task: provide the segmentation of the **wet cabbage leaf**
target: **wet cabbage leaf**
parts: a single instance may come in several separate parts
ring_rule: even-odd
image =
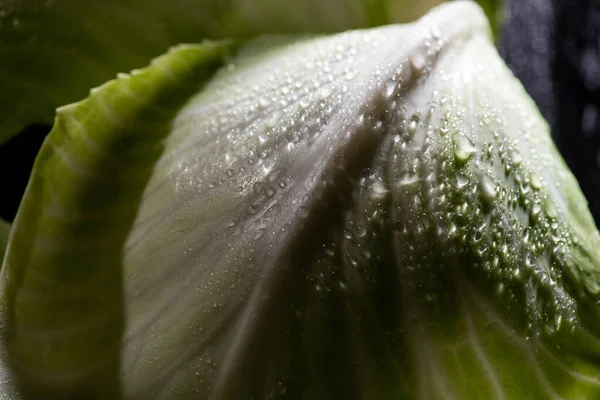
[[[436,8],[417,22],[328,35],[266,36],[243,42],[220,41],[176,47],[147,66],[94,89],[87,99],[59,109],[53,130],[41,151],[13,228],[1,275],[4,388],[14,398],[233,399],[247,398],[450,399],[591,399],[600,388],[600,331],[599,308],[600,239],[577,183],[556,151],[539,111],[496,53],[484,14],[473,2],[454,2]]]

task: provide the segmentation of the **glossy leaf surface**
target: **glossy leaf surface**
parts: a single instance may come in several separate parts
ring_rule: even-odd
[[[20,389],[26,398],[120,398],[121,338],[123,334],[125,308],[123,288],[123,245],[138,211],[141,194],[163,149],[162,142],[171,129],[173,116],[192,94],[200,90],[204,83],[221,64],[231,44],[225,42],[177,47],[145,68],[94,89],[86,100],[59,109],[54,127],[40,151],[22,204],[14,224],[12,238],[2,271],[2,323],[7,362],[20,378]]]
[[[491,398],[590,399],[598,392],[600,322],[598,314],[600,239],[577,185],[555,149],[537,109],[496,54],[483,13],[472,3],[457,2],[439,7],[418,22],[326,36],[261,38],[245,43],[210,80],[224,50],[220,47],[181,47],[139,73],[108,83],[79,104],[61,109],[51,139],[43,149],[15,226],[3,273],[8,359],[29,394],[57,395],[100,387],[126,399],[353,398]],[[188,84],[167,78],[182,74]],[[170,99],[168,113],[158,106]]]

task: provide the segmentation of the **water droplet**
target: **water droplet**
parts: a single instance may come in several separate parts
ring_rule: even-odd
[[[535,221],[538,219],[540,211],[541,211],[541,205],[537,203],[534,203],[530,211],[530,215],[533,221]]]
[[[266,176],[265,181],[270,183],[274,183],[281,174],[282,173],[282,169],[274,169]]]
[[[248,214],[252,215],[257,213],[259,210],[261,205],[260,200],[261,199],[254,199],[249,203],[247,211],[248,211]]]
[[[503,283],[499,283],[497,286],[497,292],[498,294],[502,294],[503,293],[505,288]]]
[[[266,228],[258,228],[253,237],[253,240],[258,240],[262,238],[266,232]]]
[[[259,194],[261,192],[264,185],[264,183],[262,182],[255,182],[253,186],[253,191],[257,194]]]
[[[455,139],[455,146],[454,151],[455,159],[459,164],[463,164],[467,162],[474,154],[476,150],[470,141],[470,140],[463,136],[464,135],[457,134],[454,139]]]
[[[322,100],[324,100],[328,98],[332,93],[330,89],[328,88],[322,88],[318,93],[319,98]]]
[[[264,159],[268,157],[269,153],[269,151],[267,150],[262,150],[258,155],[258,156],[260,159]]]
[[[399,87],[398,83],[394,80],[391,79],[386,82],[385,89],[385,95],[388,99],[392,97],[395,93],[396,89]]]
[[[418,124],[417,121],[413,120],[412,119],[408,126],[408,132],[411,136],[412,135],[416,132]]]
[[[310,105],[311,104],[309,100],[309,99],[304,98],[300,100],[299,103],[300,108],[303,110],[307,109]]]
[[[362,238],[366,236],[368,232],[367,228],[363,226],[360,226],[356,234],[358,238]]]
[[[519,166],[522,162],[522,157],[517,151],[514,151],[511,153],[511,157],[512,161],[515,166]]]
[[[556,207],[554,203],[551,199],[550,196],[546,196],[543,201],[544,205],[544,209],[546,213],[547,216],[552,219],[556,218],[558,213]]]
[[[263,171],[268,174],[268,172],[269,174],[276,165],[276,161],[272,159],[271,160],[267,160],[263,161],[262,166]]]
[[[364,122],[364,118],[365,118],[364,114],[360,113],[356,118],[356,123],[357,127],[362,125]]]
[[[428,120],[432,120],[435,114],[435,108],[432,104],[428,110],[427,116]]]
[[[479,184],[480,189],[481,197],[482,202],[486,207],[491,208],[493,204],[496,197],[496,185],[492,178],[486,175],[480,180],[480,186]]]
[[[538,175],[533,172],[531,172],[529,176],[531,187],[536,190],[539,190],[541,187],[542,186],[541,181],[538,176]]]
[[[308,209],[307,207],[301,206],[296,211],[296,216],[300,218],[306,218],[308,215],[309,214]]]
[[[264,97],[261,97],[259,100],[259,106],[263,108],[267,107],[270,103],[269,99]]]
[[[424,55],[419,51],[418,51],[410,57],[410,64],[412,69],[415,74],[420,74],[423,70],[425,66],[426,62]]]
[[[388,190],[383,182],[379,180],[375,180],[377,181],[374,181],[370,188],[371,190],[371,199],[375,201],[381,201],[385,198],[389,191]]]
[[[469,183],[469,178],[463,174],[458,174],[457,179],[457,186],[456,184],[457,189],[461,190],[462,189]]]
[[[273,187],[269,187],[265,190],[265,194],[267,198],[271,198],[276,192],[276,191]]]
[[[264,143],[268,141],[269,139],[269,135],[267,133],[263,133],[259,135],[258,138],[261,143]]]

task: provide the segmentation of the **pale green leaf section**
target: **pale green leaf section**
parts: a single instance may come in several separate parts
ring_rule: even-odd
[[[463,3],[443,7],[415,25],[400,25],[317,38],[268,38],[251,41],[179,114],[147,189],[135,225],[129,237],[124,260],[127,318],[123,366],[126,398],[138,399],[198,398],[227,399],[303,396],[310,399],[384,397],[404,390],[402,361],[371,347],[382,339],[380,330],[372,328],[373,338],[359,338],[363,301],[360,286],[369,280],[349,282],[346,293],[343,275],[353,271],[347,268],[349,260],[322,258],[325,243],[345,237],[333,228],[352,204],[352,185],[373,161],[374,154],[390,128],[386,119],[391,104],[385,93],[392,75],[404,79],[405,91],[411,91],[423,71],[448,47],[456,46],[474,31],[486,35],[486,21],[477,6]],[[370,233],[384,227],[362,225]],[[384,213],[378,212],[376,220],[383,224]],[[360,247],[366,252],[378,242]],[[453,23],[459,17],[465,21],[464,26]]]
[[[494,50],[482,11],[472,4],[458,3],[439,8],[414,25],[394,26],[310,39],[275,38],[252,41],[180,112],[147,189],[125,252],[127,320],[123,365],[126,397],[136,399],[206,398],[409,399],[588,399],[600,389],[597,292],[600,240],[577,185],[552,144],[545,122]]]
[[[139,207],[142,192],[163,149],[163,140],[170,131],[174,114],[193,94],[201,90],[205,82],[223,62],[231,44],[206,42],[198,45],[180,45],[153,61],[149,67],[134,71],[93,90],[88,99],[59,108],[53,129],[40,151],[16,219],[1,274],[3,355],[2,359],[18,377],[14,386],[26,399],[121,399],[120,377],[121,341],[124,327],[123,264],[123,246]]]
[[[417,399],[594,399],[600,389],[600,325],[599,321],[600,237],[577,183],[553,145],[546,122],[485,37],[475,33],[460,46],[450,47],[418,89],[398,101],[406,105],[391,122],[389,164],[385,166],[389,181],[391,218],[397,229],[394,233],[396,265],[400,275],[401,299],[396,308],[403,310],[412,370],[420,372],[414,390]]]
[[[0,219],[0,265],[1,265],[6,247],[7,246],[10,232],[10,224]]]
[[[52,123],[55,108],[75,101],[86,96],[89,89],[114,78],[116,74],[146,65],[150,59],[179,43],[199,42],[206,38],[246,37],[267,33],[300,33],[337,32],[353,28],[362,28],[388,23],[409,21],[423,14],[436,0],[424,2],[377,0],[305,0],[301,1],[257,0],[222,1],[218,0],[84,0],[7,0],[0,2],[0,104],[3,118],[0,130],[0,144],[27,124],[38,122]]]

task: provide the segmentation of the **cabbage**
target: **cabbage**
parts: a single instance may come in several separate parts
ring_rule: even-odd
[[[485,14],[472,2],[453,2],[439,6],[412,24],[395,24],[334,34],[281,34],[178,45],[143,67],[93,89],[85,100],[58,108],[53,129],[41,150],[13,227],[1,272],[2,393],[10,399],[296,399],[592,399],[600,388],[600,238],[580,189],[555,148],[536,107],[496,53]]]

